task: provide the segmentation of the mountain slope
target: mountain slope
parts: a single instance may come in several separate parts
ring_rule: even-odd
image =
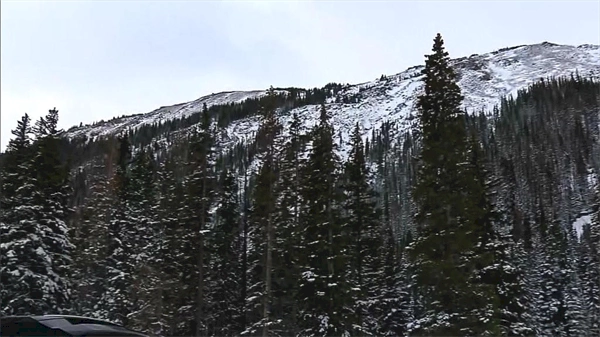
[[[468,112],[489,111],[499,102],[501,97],[515,94],[540,78],[569,76],[576,72],[585,77],[600,77],[600,46],[587,44],[579,46],[558,45],[545,42],[540,44],[511,47],[484,54],[451,60],[459,79],[459,84],[465,97],[463,105]],[[414,66],[400,73],[390,76],[384,76],[378,80],[347,86],[333,98],[328,99],[326,106],[331,113],[336,130],[340,130],[343,144],[348,140],[348,133],[356,122],[360,123],[366,136],[372,128],[378,128],[385,121],[395,122],[400,129],[410,126],[415,110],[413,104],[422,86],[420,71],[423,66]],[[190,102],[160,108],[146,114],[125,117],[94,125],[72,128],[65,134],[69,138],[77,138],[85,135],[88,139],[98,137],[114,135],[128,129],[134,129],[140,126],[188,116],[201,111],[204,104],[208,106],[241,102],[249,98],[256,98],[266,95],[266,90],[250,91],[226,92],[205,96]],[[250,139],[258,127],[258,117],[251,117],[233,122],[224,130],[220,132],[220,144],[226,148],[243,139]],[[284,125],[288,124],[292,112],[297,112],[305,122],[304,126],[308,128],[316,123],[318,115],[318,105],[308,105],[286,112],[280,116]]]

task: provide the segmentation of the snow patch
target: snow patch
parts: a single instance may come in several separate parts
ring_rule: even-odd
[[[571,46],[541,44],[502,49],[494,52],[451,60],[458,77],[458,83],[464,96],[463,107],[468,113],[478,113],[482,110],[489,111],[500,102],[501,97],[515,94],[541,78],[569,76],[577,71],[581,76],[598,78],[600,74],[600,45]],[[385,78],[344,87],[335,97],[329,99],[325,105],[330,115],[335,132],[335,141],[339,145],[337,153],[341,160],[347,160],[350,148],[349,140],[356,124],[360,125],[363,141],[371,137],[372,131],[380,129],[383,123],[390,122],[393,128],[390,132],[398,134],[415,126],[415,102],[423,87],[421,71],[424,66],[414,66],[402,72]],[[93,126],[74,128],[65,134],[69,138],[84,136],[91,138],[114,135],[128,129],[134,129],[141,126],[189,116],[202,110],[204,106],[238,103],[250,98],[258,98],[266,95],[266,90],[224,92],[206,96],[193,101],[160,108],[148,113],[125,117]],[[225,152],[241,142],[251,142],[259,129],[260,117],[254,116],[233,122],[225,128],[219,129],[217,140],[219,150]],[[281,137],[289,136],[289,127],[293,114],[297,113],[302,123],[302,133],[306,133],[319,121],[320,105],[309,105],[296,108],[286,112],[278,111],[278,117],[283,127]],[[256,172],[260,164],[260,160],[254,160],[247,173]],[[597,182],[597,176],[589,177],[590,184]],[[185,135],[189,130],[176,131]],[[306,151],[311,150],[309,144]]]
[[[587,214],[589,215],[585,215],[581,216],[574,221],[572,225],[573,228],[576,232],[578,239],[579,240],[580,240],[583,233],[583,227],[587,225],[591,225],[592,221],[591,215]]]

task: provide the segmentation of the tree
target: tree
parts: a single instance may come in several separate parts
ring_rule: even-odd
[[[303,172],[302,195],[306,208],[301,220],[302,232],[299,261],[301,276],[299,287],[299,301],[301,305],[299,312],[300,334],[305,335],[339,335],[350,332],[353,312],[348,286],[344,281],[345,255],[346,244],[339,212],[340,194],[337,187],[339,172],[338,166],[339,160],[335,152],[335,146],[333,138],[334,132],[329,115],[324,105],[322,105],[318,125],[312,130],[312,149]]]
[[[119,140],[119,147],[116,171],[110,183],[115,194],[115,198],[108,226],[108,233],[107,237],[109,254],[106,261],[107,283],[107,288],[101,301],[108,314],[108,319],[112,321],[126,325],[129,323],[129,315],[134,309],[134,304],[130,292],[134,277],[135,264],[132,258],[134,255],[133,246],[135,235],[134,221],[132,220],[130,211],[131,205],[131,179],[129,169],[131,157],[131,150],[128,137],[122,135]]]
[[[152,151],[142,147],[134,156],[130,170],[130,186],[128,215],[132,222],[131,253],[129,257],[134,267],[134,278],[130,293],[130,299],[134,302],[133,310],[129,315],[130,325],[137,329],[147,331],[157,329],[162,319],[162,290],[160,264],[161,259],[160,252],[157,248],[161,237],[161,227],[156,215],[157,197],[156,171]]]
[[[18,205],[17,201],[13,199],[19,187],[23,182],[22,180],[27,178],[31,173],[31,169],[30,165],[32,153],[32,142],[31,135],[32,133],[30,117],[26,114],[17,123],[17,128],[11,131],[14,138],[10,139],[2,162],[2,170],[0,173],[2,179],[2,183],[0,187],[2,192],[0,201],[3,212],[1,213],[4,215],[9,211]],[[9,221],[6,217],[2,221]]]
[[[103,173],[110,164],[103,162],[95,162],[92,167],[94,172],[89,173],[94,177],[86,177],[90,186],[90,194],[85,204],[80,207],[81,218],[80,222],[71,228],[70,236],[75,248],[73,259],[74,263],[74,272],[72,276],[75,286],[74,291],[75,313],[82,315],[87,315],[105,320],[108,316],[108,311],[101,305],[101,299],[107,289],[107,270],[106,261],[109,253],[108,249],[108,225],[111,221],[112,209],[114,202],[114,197],[110,188],[108,175]],[[80,171],[79,174],[83,176],[85,172]]]
[[[181,180],[177,178],[178,157],[174,155],[163,160],[158,171],[158,207],[157,214],[158,230],[154,248],[156,252],[154,264],[158,272],[157,297],[159,301],[153,331],[156,335],[167,335],[172,336],[177,334],[177,327],[180,322],[178,311],[184,297],[182,279],[187,272],[182,265],[183,256],[182,241],[186,228],[182,226],[182,218],[180,214],[180,208],[184,201],[184,191]]]
[[[294,112],[289,128],[289,136],[281,139],[282,150],[278,159],[279,182],[276,193],[278,199],[276,203],[275,220],[277,227],[277,233],[274,244],[274,259],[273,263],[276,269],[275,280],[273,290],[274,302],[272,311],[277,320],[281,320],[279,335],[297,335],[297,316],[299,304],[298,291],[298,281],[300,277],[299,265],[299,254],[300,238],[302,234],[300,226],[300,218],[303,206],[301,194],[301,168],[304,164],[302,156],[305,142],[301,134],[301,121],[298,114]]]
[[[471,282],[478,285],[482,295],[487,299],[487,303],[492,304],[492,319],[499,327],[503,334],[514,336],[529,336],[535,332],[530,328],[526,317],[525,296],[522,284],[524,283],[523,274],[516,265],[518,257],[517,248],[506,231],[512,225],[507,218],[501,218],[500,212],[492,201],[492,190],[498,189],[498,179],[491,177],[486,166],[485,154],[479,140],[475,130],[470,130],[468,142],[468,158],[464,183],[468,187],[467,206],[466,212],[472,224],[475,245],[471,259],[474,263],[475,273]]]
[[[384,231],[375,203],[375,195],[368,183],[369,174],[366,164],[362,139],[358,122],[351,137],[351,152],[345,168],[345,213],[348,236],[348,266],[346,279],[351,282],[357,322],[353,322],[360,335],[369,335],[376,334],[379,330],[379,319],[381,315],[382,295],[385,289],[382,283],[384,265],[382,260],[383,256],[384,236],[391,234]]]
[[[202,120],[199,129],[194,130],[190,138],[188,161],[188,175],[185,181],[185,207],[182,211],[185,223],[188,230],[182,240],[184,251],[182,264],[185,270],[191,270],[195,272],[185,274],[183,280],[184,284],[183,293],[188,294],[189,298],[185,300],[182,310],[186,322],[192,322],[193,326],[182,327],[182,334],[201,336],[206,334],[205,308],[207,304],[205,299],[206,291],[206,266],[208,262],[208,256],[205,246],[206,237],[209,231],[208,225],[211,221],[210,209],[214,201],[215,182],[216,178],[214,173],[215,157],[214,141],[215,133],[207,108],[203,110]]]
[[[2,264],[0,275],[3,287],[1,293],[2,305],[1,310],[7,314],[29,314],[66,313],[71,311],[71,288],[70,279],[72,246],[67,233],[67,218],[71,212],[68,206],[68,167],[62,163],[59,149],[58,111],[54,109],[37,121],[35,127],[31,129],[29,117],[25,114],[12,134],[16,137],[9,142],[5,164],[2,171],[2,214],[0,230]],[[32,130],[36,137],[35,143],[30,141]]]
[[[47,273],[54,278],[54,296],[52,308],[55,312],[67,312],[72,309],[71,296],[71,285],[70,281],[72,260],[71,255],[74,248],[69,239],[67,222],[72,210],[69,207],[69,198],[71,193],[69,181],[69,168],[61,159],[61,143],[60,134],[62,130],[58,129],[58,110],[52,108],[48,114],[37,121],[33,130],[37,140],[34,145],[35,151],[33,162],[36,189],[39,193],[33,199],[38,209],[36,213],[36,218],[44,233],[42,240],[44,244],[43,249],[49,254],[53,268]]]
[[[586,321],[589,335],[600,334],[600,281],[600,243],[600,207],[596,206],[596,210],[591,217],[592,222],[584,228],[581,245],[582,245],[581,264],[580,269],[584,285],[582,287],[584,291],[585,305],[584,311],[588,313]],[[600,186],[596,186],[596,205],[600,205]]]
[[[444,49],[442,37],[439,33],[434,40],[433,53],[426,56],[426,64],[422,72],[424,76],[424,92],[417,99],[422,145],[418,175],[413,194],[418,210],[415,216],[418,236],[411,245],[410,250],[412,261],[411,266],[417,281],[417,297],[420,307],[417,311],[417,321],[411,328],[415,334],[439,335],[492,334],[497,333],[493,304],[489,300],[485,285],[473,282],[478,259],[473,257],[476,246],[482,244],[479,240],[475,212],[486,212],[473,204],[472,191],[466,182],[468,151],[464,113],[460,107],[463,97],[456,81],[456,75],[450,66],[448,54]]]
[[[0,174],[2,178],[0,202],[1,207],[0,234],[0,279],[2,287],[0,294],[0,313],[4,315],[39,313],[39,310],[49,310],[48,306],[44,300],[45,294],[41,292],[41,285],[48,282],[45,271],[48,266],[45,250],[39,252],[43,254],[36,254],[36,247],[44,247],[38,234],[40,231],[35,219],[37,208],[33,203],[35,191],[31,160],[32,147],[30,118],[26,113],[17,124],[17,128],[11,131],[14,137],[8,144]]]
[[[250,252],[249,280],[250,278],[248,306],[250,306],[248,316],[251,323],[247,328],[245,333],[257,334],[260,330],[262,336],[268,336],[275,323],[271,319],[272,291],[274,267],[273,262],[273,252],[276,232],[275,217],[274,216],[277,198],[276,194],[278,175],[275,157],[275,139],[281,127],[275,114],[274,97],[274,91],[272,87],[268,93],[272,99],[267,101],[259,130],[256,139],[261,164],[256,181],[253,193],[252,208],[250,212],[250,227],[252,248]]]
[[[210,298],[210,305],[207,311],[209,316],[209,326],[212,334],[219,336],[233,336],[242,331],[241,318],[245,313],[238,303],[241,293],[240,271],[239,258],[241,254],[239,244],[239,212],[238,187],[234,176],[230,170],[222,169],[217,197],[218,202],[217,217],[213,231],[210,236],[209,245],[212,249],[209,268],[210,272],[209,280]]]

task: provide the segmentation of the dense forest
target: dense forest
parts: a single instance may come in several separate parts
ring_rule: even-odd
[[[574,74],[570,77],[542,79],[512,97],[505,97],[494,110],[468,114],[460,108],[463,97],[439,33],[423,70],[425,88],[416,103],[418,124],[408,131],[388,122],[364,140],[358,122],[348,145],[339,142],[325,101],[344,87],[333,83],[319,90],[290,89],[284,95],[271,88],[267,97],[207,108],[185,119],[162,122],[101,139],[65,139],[57,126],[59,114],[55,108],[34,123],[26,114],[17,124],[5,153],[1,156],[0,315],[64,313],[103,318],[157,336],[454,336],[491,335],[514,336],[600,336],[600,82]],[[223,152],[215,138],[220,129],[234,120],[258,115],[261,123],[255,138]],[[319,122],[307,134],[301,131],[302,116],[294,113],[289,133],[283,134],[278,115],[307,104],[321,105]],[[347,160],[338,155],[339,147],[350,148]],[[572,224],[581,218],[588,219],[578,232]]]

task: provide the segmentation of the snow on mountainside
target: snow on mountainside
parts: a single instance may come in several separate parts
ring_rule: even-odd
[[[257,98],[266,95],[266,90],[259,90],[255,91],[245,91],[223,92],[204,96],[194,101],[168,106],[161,107],[148,113],[118,118],[106,122],[102,122],[96,125],[73,128],[67,132],[67,137],[72,138],[79,137],[84,135],[89,138],[101,136],[113,135],[128,129],[134,129],[143,125],[155,123],[162,120],[169,120],[187,117],[197,112],[201,112],[205,103],[207,107],[215,105],[220,105],[232,103],[239,103],[250,98]]]
[[[581,236],[583,235],[584,227],[586,226],[590,226],[592,223],[592,216],[589,214],[584,214],[577,218],[572,224],[573,229],[576,233],[578,239],[581,240]]]
[[[544,42],[540,44],[504,48],[497,51],[452,60],[465,99],[462,106],[469,112],[477,112],[483,109],[490,110],[499,103],[501,96],[516,95],[517,91],[542,78],[568,76],[577,72],[582,76],[600,78],[600,46],[596,45],[566,46]],[[326,107],[331,114],[335,128],[342,138],[342,143],[346,143],[349,134],[357,121],[362,127],[366,137],[372,128],[379,128],[384,121],[393,121],[400,130],[411,125],[415,111],[414,102],[422,87],[421,66],[414,66],[401,73],[369,82],[349,86],[327,102]],[[85,126],[71,129],[66,136],[71,138],[85,135],[89,138],[100,136],[113,135],[129,128],[134,128],[159,121],[183,117],[201,111],[203,105],[225,104],[265,95],[266,91],[224,92],[203,97],[191,102],[160,108],[146,114],[131,116],[92,126]],[[242,139],[250,139],[258,128],[258,117],[253,117],[232,122],[226,129],[220,130],[219,141],[225,149]],[[307,129],[317,122],[319,106],[311,105],[295,109],[280,116],[282,123],[287,125],[293,111],[299,113]],[[343,96],[360,98],[357,103],[340,103]],[[345,151],[342,147],[340,155],[345,156]]]

